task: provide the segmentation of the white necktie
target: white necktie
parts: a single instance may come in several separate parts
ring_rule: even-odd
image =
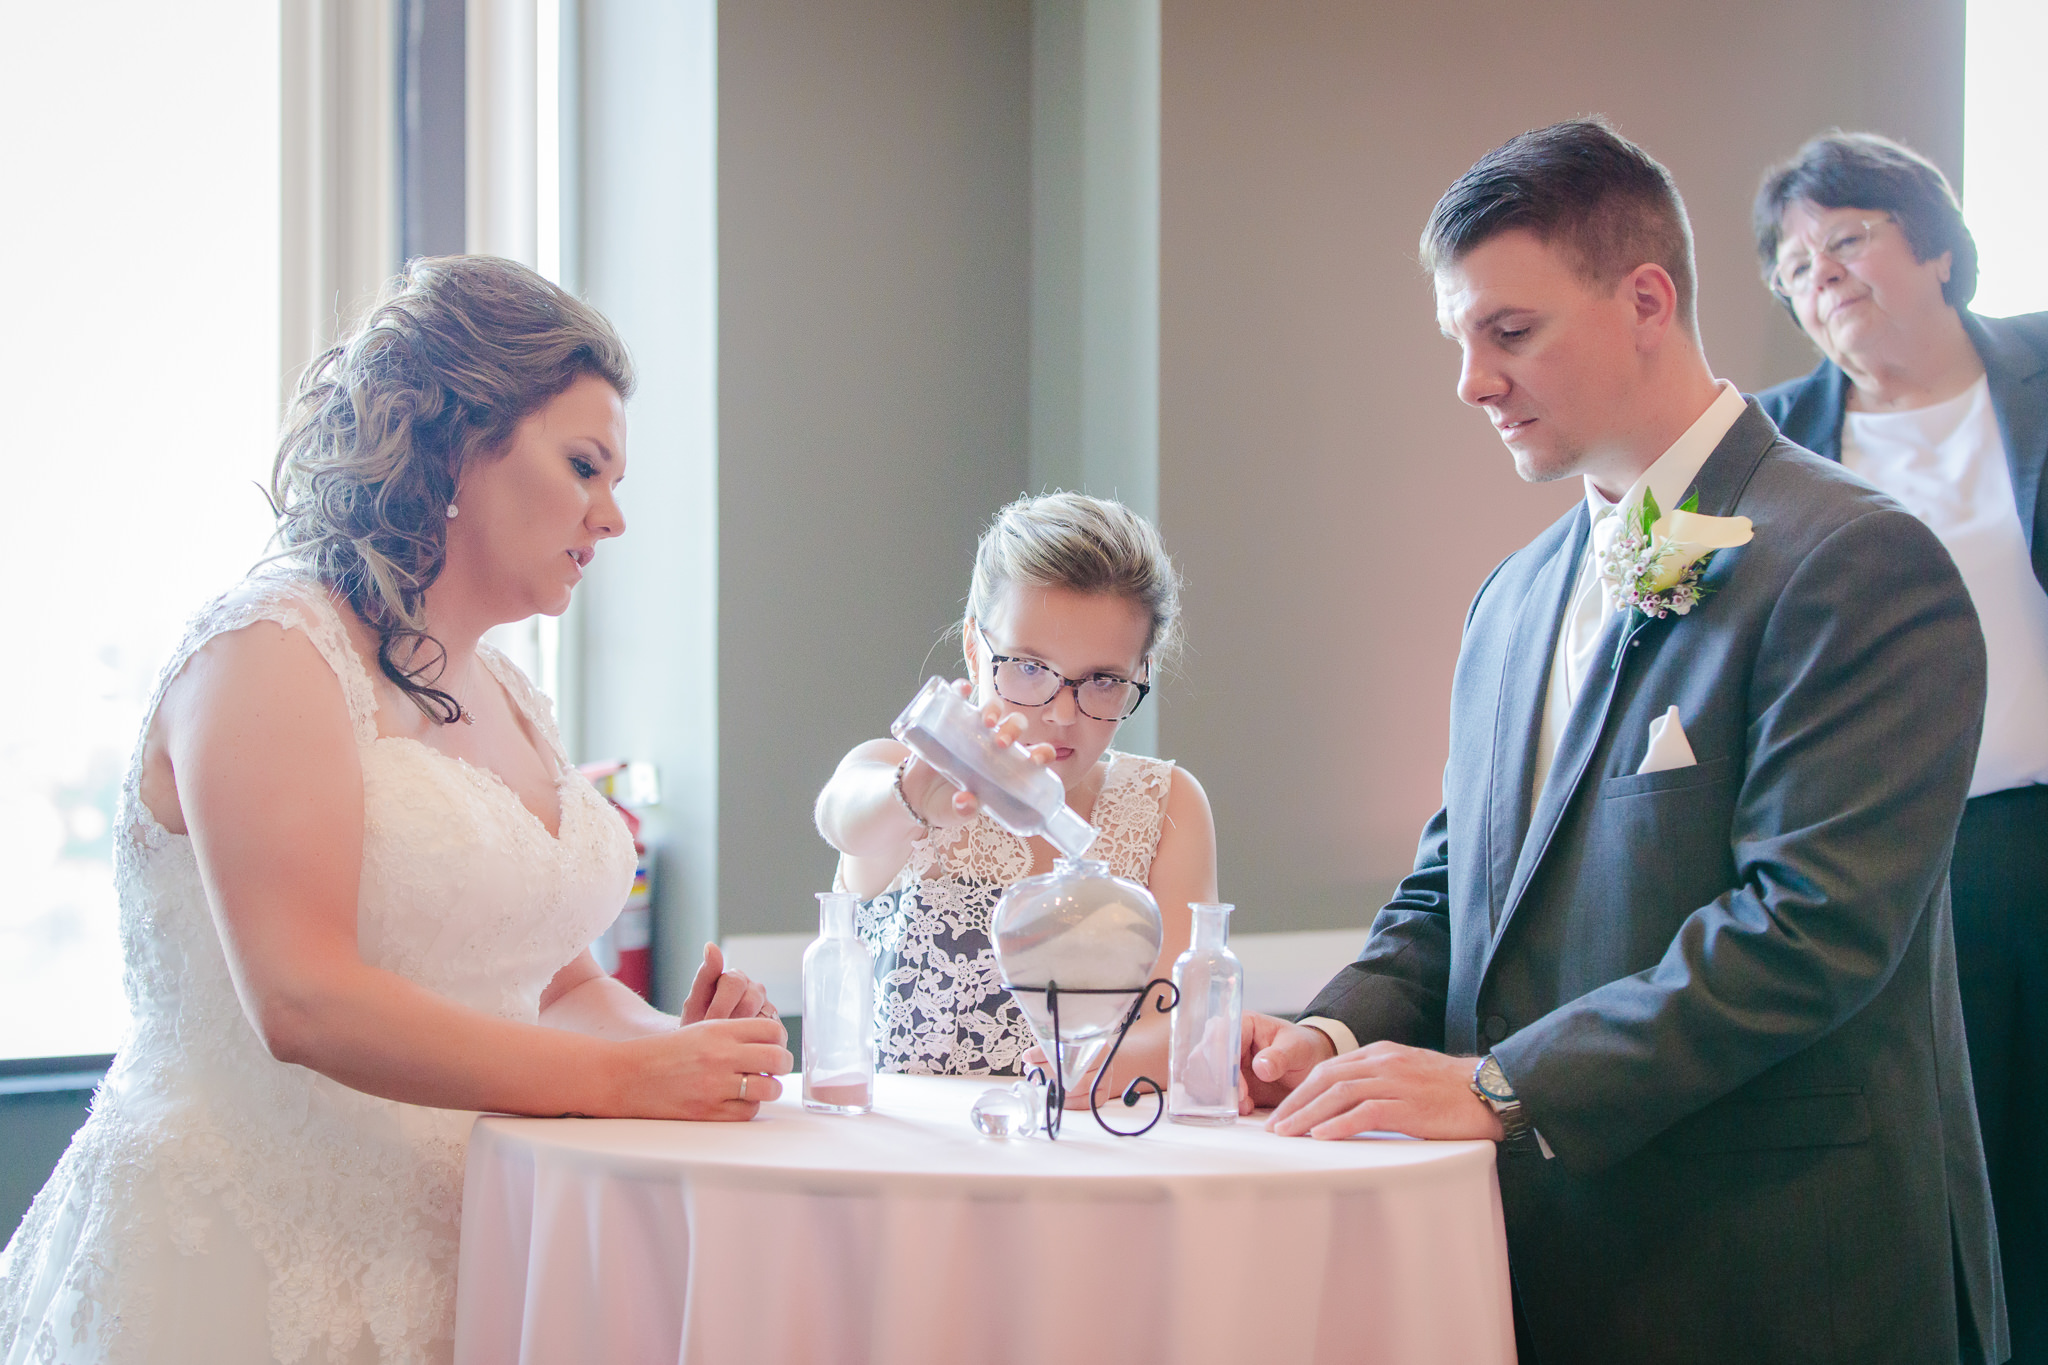
[[[1622,525],[1616,507],[1596,514],[1591,529],[1589,548],[1563,622],[1566,668],[1564,698],[1567,708],[1573,705],[1589,673],[1610,607],[1598,569],[1601,555],[1611,546]],[[1562,728],[1562,717],[1556,722]]]

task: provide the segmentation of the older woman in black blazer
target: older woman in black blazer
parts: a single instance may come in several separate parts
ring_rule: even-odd
[[[1825,358],[1810,375],[1757,396],[1788,438],[1852,468],[1930,524],[1958,564],[1983,624],[1990,671],[1985,724],[1968,804],[1958,834],[1951,873],[1960,987],[2008,1293],[2014,1362],[2048,1362],[2048,1084],[2041,1079],[2048,1056],[2048,522],[2048,312],[1995,320],[1969,312],[1977,274],[1976,247],[1942,172],[1910,149],[1875,135],[1833,133],[1819,137],[1765,177],[1755,204],[1756,241],[1767,282]]]

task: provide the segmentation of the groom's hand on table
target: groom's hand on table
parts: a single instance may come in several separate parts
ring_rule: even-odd
[[[1281,1025],[1322,1039],[1322,1056],[1287,1093],[1267,1122],[1268,1130],[1280,1135],[1336,1139],[1370,1131],[1394,1132],[1417,1138],[1501,1140],[1505,1134],[1499,1118],[1471,1089],[1474,1060],[1388,1042],[1376,1042],[1339,1057],[1327,1037],[1312,1029]],[[1273,1051],[1288,1048],[1272,1065],[1296,1066],[1307,1053],[1300,1039],[1280,1038],[1277,1045],[1253,1058],[1252,1075]],[[1248,1035],[1253,1015],[1246,1019]]]
[[[1257,1013],[1247,1013],[1243,1016],[1240,1070],[1241,1079],[1240,1112],[1247,1115],[1255,1109],[1270,1109],[1282,1104],[1296,1087],[1303,1083],[1316,1065],[1335,1055],[1335,1046],[1327,1035],[1318,1030]]]

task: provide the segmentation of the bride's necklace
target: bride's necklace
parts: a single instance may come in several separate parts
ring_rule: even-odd
[[[462,701],[450,687],[441,688],[455,703],[457,714],[446,723],[452,723],[457,720],[466,725],[474,726],[476,722],[471,708]],[[474,684],[475,674],[479,661],[472,655],[468,684]],[[465,685],[464,691],[473,691],[472,686]]]

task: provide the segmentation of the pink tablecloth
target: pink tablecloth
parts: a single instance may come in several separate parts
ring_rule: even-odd
[[[1252,1121],[1215,1130],[1163,1124],[1139,1139],[1109,1138],[1085,1113],[1069,1114],[1061,1140],[990,1141],[974,1134],[966,1112],[986,1081],[888,1076],[878,1078],[876,1113],[847,1119],[804,1112],[795,1081],[749,1125],[482,1117],[472,1133],[463,1213],[456,1354],[457,1365],[816,1363],[1052,1365],[1216,1362],[1489,1365],[1515,1360],[1503,1227],[1491,1144],[1365,1139],[1331,1144],[1273,1137]]]

